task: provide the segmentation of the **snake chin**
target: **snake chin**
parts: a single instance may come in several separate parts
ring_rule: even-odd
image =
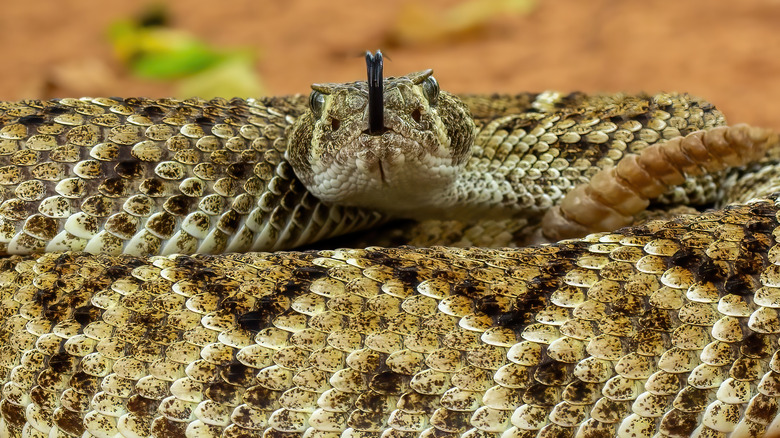
[[[423,144],[392,131],[387,131],[380,136],[361,135],[355,142],[339,150],[335,157],[326,165],[321,162],[312,164],[313,175],[309,190],[325,203],[362,207],[381,211],[400,217],[417,217],[421,211],[435,203],[452,198],[454,185],[462,166],[454,162],[446,149],[429,144]]]

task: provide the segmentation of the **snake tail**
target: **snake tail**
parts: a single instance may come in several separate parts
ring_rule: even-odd
[[[729,167],[742,166],[761,159],[769,149],[780,142],[780,136],[771,130],[741,124],[698,131],[647,147],[637,154],[628,155],[615,166],[608,167],[595,174],[589,182],[573,189],[560,204],[547,212],[544,222],[543,235],[552,240],[557,240],[581,237],[593,232],[613,230],[633,223],[635,215],[645,210],[652,199],[661,195],[672,186],[682,184],[687,176],[696,176],[720,171]]]

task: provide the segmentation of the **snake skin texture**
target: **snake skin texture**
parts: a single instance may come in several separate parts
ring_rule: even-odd
[[[0,102],[0,254],[74,250],[95,253],[146,255],[180,253],[214,253],[290,249],[348,232],[369,228],[383,221],[383,214],[354,208],[324,205],[307,192],[283,157],[292,123],[307,109],[305,96],[243,100],[64,99],[55,101]],[[710,104],[685,94],[603,95],[545,93],[510,96],[462,96],[477,124],[475,144],[464,172],[473,175],[472,194],[487,204],[515,210],[515,224],[495,237],[435,222],[423,224],[423,231],[404,231],[413,240],[396,242],[418,245],[449,244],[504,246],[516,242],[576,185],[585,182],[598,170],[619,160],[623,155],[659,141],[724,124],[724,116]],[[664,199],[676,205],[708,204],[719,198],[719,178],[707,175],[674,188]],[[479,235],[479,240],[468,239],[469,233]]]
[[[657,142],[726,123],[711,104],[683,94],[599,95],[545,93],[510,96],[463,96],[478,129],[466,170],[490,175],[490,184],[474,179],[474,193],[499,193],[490,199],[520,212],[509,229],[498,218],[452,228],[447,220],[424,222],[388,230],[393,242],[427,247],[286,250],[392,221],[385,213],[323,204],[306,191],[284,158],[291,126],[307,111],[306,97],[222,100],[72,99],[0,103],[0,251],[11,254],[0,259],[0,437],[53,437],[476,438],[652,436],[761,436],[775,420],[780,394],[780,269],[776,168],[769,166],[691,179],[655,201],[660,205],[711,204],[729,188],[759,197],[723,209],[542,246],[511,249],[438,247],[430,244],[505,245],[521,241],[553,204],[599,169]]]

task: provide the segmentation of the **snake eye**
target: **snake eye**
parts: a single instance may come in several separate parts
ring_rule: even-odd
[[[325,99],[324,95],[320,92],[316,91],[312,91],[310,95],[309,102],[310,109],[311,109],[315,116],[319,117],[322,113],[325,103]]]
[[[439,84],[433,76],[428,76],[422,84],[423,91],[425,96],[430,104],[435,104],[439,93]]]

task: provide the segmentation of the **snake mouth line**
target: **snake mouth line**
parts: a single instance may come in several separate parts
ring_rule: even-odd
[[[387,183],[384,168],[382,160],[380,160],[382,159],[378,160],[378,166],[380,177],[381,182],[386,185]]]

